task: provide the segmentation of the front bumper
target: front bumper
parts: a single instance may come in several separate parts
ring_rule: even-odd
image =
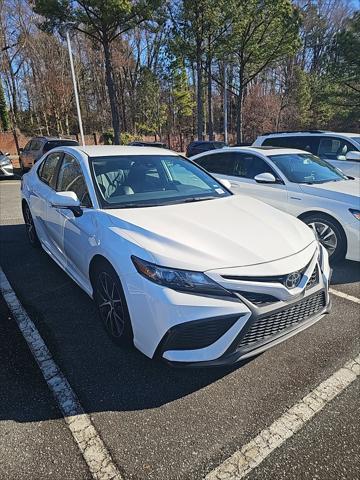
[[[301,305],[302,301],[299,302],[295,301],[293,305],[288,305],[277,310],[269,317],[263,316],[259,316],[255,313],[251,316],[246,324],[241,330],[224,354],[215,359],[206,361],[192,361],[188,362],[184,361],[169,360],[165,353],[164,360],[169,364],[176,367],[195,367],[222,366],[231,365],[257,355],[282,342],[312,325],[322,318],[325,314],[330,312],[331,306],[330,300],[325,290],[321,290],[304,299],[316,304],[318,308],[313,314],[293,322],[289,321],[289,325],[285,326],[286,320],[275,325],[274,322],[268,328],[274,331],[268,335],[263,335],[267,328],[266,324],[270,317],[285,314],[285,318],[290,309]],[[324,297],[320,302],[317,297]]]
[[[296,334],[315,323],[326,313],[330,312],[330,301],[328,289],[331,274],[326,255],[321,266],[315,254],[308,265],[299,288],[293,292],[272,282],[259,284],[251,281],[244,282],[231,280],[232,290],[237,301],[228,301],[236,310],[226,315],[202,318],[173,325],[163,336],[156,351],[157,357],[174,366],[215,366],[230,365],[256,355]]]
[[[360,221],[355,218],[356,217],[351,216],[350,220],[345,224],[343,225],[347,239],[347,248],[346,259],[359,262],[360,260]]]

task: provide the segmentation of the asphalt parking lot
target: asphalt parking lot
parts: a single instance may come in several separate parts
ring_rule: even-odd
[[[148,359],[134,350],[122,350],[114,345],[103,330],[90,299],[43,251],[31,248],[27,242],[20,207],[19,180],[0,181],[0,264],[12,287],[95,426],[124,479],[149,480],[200,480],[350,360],[359,355],[360,304],[348,298],[332,295],[333,311],[313,326],[243,365],[230,368],[198,369],[172,369],[165,365]],[[0,305],[0,386],[0,479],[87,479],[92,477],[4,301]],[[291,438],[284,443],[247,475],[248,479],[355,479],[360,477],[359,427],[359,379],[357,379]],[[332,281],[332,290],[360,299],[360,266],[353,262],[344,262],[335,268]]]

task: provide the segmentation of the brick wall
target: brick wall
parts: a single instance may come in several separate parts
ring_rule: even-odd
[[[191,136],[185,137],[181,140],[179,135],[166,135],[160,140],[168,145],[169,148],[175,151],[185,151],[188,144],[195,139]],[[16,155],[18,154],[16,146],[15,137],[13,132],[0,132],[0,151],[7,152],[11,155]],[[23,148],[31,138],[22,134],[22,133],[16,130],[16,135],[20,148]],[[85,143],[88,145],[95,145],[95,139],[94,135],[96,135],[97,143],[100,143],[100,134],[92,134],[88,135],[85,135]],[[155,136],[145,136],[142,140],[151,142],[155,140]],[[217,134],[215,136],[216,140],[222,141],[224,136]],[[66,138],[77,139],[74,135]]]

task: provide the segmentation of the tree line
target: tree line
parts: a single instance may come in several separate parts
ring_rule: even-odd
[[[85,133],[101,132],[105,141],[117,144],[136,138],[152,135],[156,139],[178,138],[181,150],[185,139],[220,139],[224,134],[224,121],[226,116],[230,140],[238,144],[251,141],[264,131],[321,128],[360,131],[360,12],[345,0],[79,0],[0,0],[0,47],[1,51],[0,90],[0,128],[5,131],[14,127],[29,135],[68,135],[77,133],[78,129],[65,35],[69,31],[72,44]]]

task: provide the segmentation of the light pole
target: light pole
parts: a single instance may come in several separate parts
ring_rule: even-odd
[[[73,62],[73,58],[71,45],[69,31],[69,27],[65,30],[66,37],[68,50],[70,62],[72,79],[73,83],[74,93],[77,111],[78,122],[79,124],[79,128],[81,140],[82,145],[85,146],[85,141],[82,122],[80,106],[76,79],[74,66]]]
[[[227,64],[228,63],[224,62],[224,83],[223,102],[223,106],[224,122],[223,126],[224,130],[224,142],[228,144],[228,112],[227,85]]]

